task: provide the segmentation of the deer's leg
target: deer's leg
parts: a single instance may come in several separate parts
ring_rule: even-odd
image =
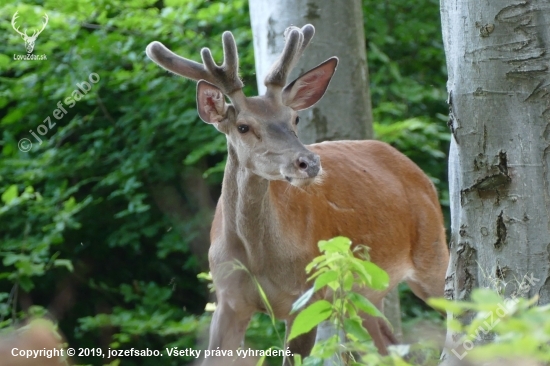
[[[412,279],[406,281],[409,286],[414,294],[425,302],[426,302],[428,298],[435,297],[444,297],[444,292],[446,269],[446,267],[444,271],[442,267],[438,269],[440,273],[431,277],[425,276],[421,274],[416,276]],[[446,319],[446,313],[438,310],[439,313]]]
[[[386,346],[387,345],[395,345],[399,343],[399,341],[396,337],[392,330],[392,327],[390,323],[382,318],[378,317],[376,317],[376,318],[379,323],[381,333],[385,341]],[[378,307],[380,311],[384,314],[384,299],[382,299]]]
[[[237,365],[239,364],[236,351],[241,345],[249,322],[252,315],[252,311],[245,311],[241,308],[237,310],[225,301],[220,301],[213,315],[210,330],[209,346],[210,356],[206,357],[203,366],[216,366]],[[216,357],[216,350],[233,350],[233,357],[224,356]]]
[[[442,297],[444,294],[445,280],[449,259],[449,255],[445,243],[442,239],[432,245],[433,249],[429,256],[418,254],[413,258],[414,268],[415,270],[413,276],[407,282],[413,293],[424,301],[431,297]]]
[[[374,343],[378,350],[381,355],[387,355],[388,353],[387,347],[391,345],[398,344],[398,341],[393,333],[389,324],[382,318],[365,314],[362,316],[363,320],[363,325],[369,333],[372,338]],[[381,301],[374,303],[374,304],[383,314],[383,298]]]
[[[414,274],[407,282],[413,293],[424,301],[431,297],[442,297],[444,294],[445,280],[449,259],[449,253],[446,242],[444,229],[441,229],[437,232],[427,233],[425,238],[418,239],[422,249],[413,251],[412,260],[414,268]]]
[[[314,328],[309,332],[301,335],[293,339],[286,344],[291,354],[295,355],[297,354],[301,355],[302,359],[309,355],[315,343],[317,328]],[[293,319],[286,321],[286,333],[285,340],[287,339],[291,329],[293,321]],[[283,363],[283,366],[291,366],[294,364],[292,356],[288,357],[285,356]]]

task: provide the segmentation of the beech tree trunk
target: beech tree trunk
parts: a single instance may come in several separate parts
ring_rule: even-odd
[[[300,113],[301,119],[299,126],[300,139],[307,144],[329,140],[361,139],[372,138],[372,116],[367,69],[364,31],[361,4],[360,0],[347,0],[337,3],[327,0],[249,0],[250,12],[253,35],[258,89],[261,94],[265,93],[264,78],[273,63],[278,57],[284,46],[284,30],[291,25],[301,27],[308,23],[315,26],[316,34],[289,78],[290,81],[332,56],[337,56],[339,60],[338,68],[323,99],[313,107]]]
[[[306,144],[330,140],[373,139],[372,117],[365,44],[362,7],[360,0],[347,0],[337,3],[326,0],[283,0],[279,1],[261,0],[249,0],[250,12],[254,41],[254,48],[258,88],[260,95],[265,92],[264,78],[273,63],[279,56],[284,46],[284,30],[291,25],[301,27],[308,23],[315,26],[316,34],[289,78],[290,81],[332,56],[337,56],[339,60],[338,68],[325,95],[320,102],[311,108],[300,113],[299,137]],[[392,324],[397,337],[401,336],[401,314],[397,289],[393,289],[387,297],[391,301],[384,301],[385,313]],[[318,330],[318,337],[325,339],[331,335],[331,327],[326,323],[322,323]]]
[[[442,25],[449,78],[448,82],[449,124],[452,134],[449,162],[449,171],[451,206],[451,260],[446,279],[445,297],[456,300],[468,299],[472,288],[479,287],[495,288],[510,297],[524,278],[528,276],[529,297],[539,295],[539,304],[550,303],[550,214],[550,0],[516,0],[483,1],[477,0],[441,0]],[[453,334],[449,331],[447,357],[448,363],[458,363],[456,353],[463,355],[462,345],[452,344]]]

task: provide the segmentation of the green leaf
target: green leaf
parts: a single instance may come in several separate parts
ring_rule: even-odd
[[[54,267],[64,267],[66,268],[71,272],[75,271],[71,261],[67,259],[56,259],[54,262]]]
[[[449,311],[457,315],[461,314],[467,307],[467,305],[452,301],[442,298],[431,298],[427,300],[427,304],[436,309],[447,311]]]
[[[462,330],[463,328],[463,326],[461,322],[455,318],[453,317],[449,317],[451,318],[447,319],[447,325],[448,329],[458,332]]]
[[[478,304],[493,304],[495,305],[503,302],[505,300],[492,290],[485,288],[477,288],[472,291],[471,298],[472,301]]]
[[[334,270],[328,270],[317,277],[314,284],[314,290],[316,291],[325,286],[331,282],[336,282],[337,284],[338,277],[338,273]]]
[[[14,199],[18,197],[18,190],[17,185],[11,185],[11,186],[7,188],[1,196],[1,200],[5,203],[8,204]]]
[[[329,318],[332,312],[332,306],[327,300],[320,300],[310,305],[298,314],[294,321],[289,335],[287,341],[291,340],[302,334],[308,333],[310,331],[320,323]]]
[[[10,64],[11,60],[9,57],[3,54],[0,54],[0,69],[3,69]],[[3,107],[4,105],[3,106],[0,102],[0,107]]]
[[[219,152],[225,152],[227,143],[225,135],[219,133],[214,139],[198,148],[193,150],[184,160],[184,165],[190,165],[194,164],[202,158],[202,157]],[[188,111],[192,115],[194,120],[198,119],[197,118],[197,113],[195,109]]]
[[[275,317],[273,310],[266,294],[258,280],[254,277],[254,281],[256,285],[257,289],[264,304],[272,321],[273,325],[275,325],[276,318]]]
[[[25,116],[25,111],[22,109],[13,109],[7,113],[0,121],[0,125],[7,125],[14,124],[22,120]]]
[[[363,264],[366,261],[356,258],[352,258],[349,262],[352,268],[351,269],[358,277],[359,284],[363,286],[370,286],[370,285],[372,281],[370,273],[368,272]]]
[[[367,341],[371,340],[371,337],[367,331],[362,324],[362,319],[358,317],[348,318],[344,319],[344,328],[345,332],[354,337],[359,341]]]
[[[370,302],[367,298],[360,294],[353,292],[347,293],[347,298],[360,310],[370,315],[380,317],[385,317],[376,306]]]
[[[344,276],[344,280],[343,287],[345,291],[351,291],[354,283],[354,277],[352,272],[347,272]]]
[[[64,202],[64,209],[65,211],[69,211],[73,209],[76,205],[76,201],[74,197],[71,196],[68,200]]]
[[[19,283],[21,287],[24,291],[29,292],[34,288],[34,284],[30,278],[26,276],[21,276],[19,279]]]
[[[319,249],[323,252],[329,253],[340,252],[344,252],[348,251],[351,245],[350,239],[340,236],[341,237],[336,237],[326,241],[323,240],[318,242]]]
[[[357,315],[357,310],[355,306],[349,301],[344,302],[345,310],[347,313],[349,317],[353,317]]]
[[[8,253],[4,255],[3,264],[6,266],[14,265],[12,264],[22,261],[29,261],[29,257],[27,255],[15,253]]]
[[[312,270],[325,260],[325,256],[321,255],[322,256],[315,257],[306,267],[306,273],[308,273],[308,274],[312,272]]]
[[[365,269],[371,276],[370,283],[370,287],[376,290],[382,290],[386,289],[389,285],[389,276],[385,271],[375,264],[367,261],[363,261],[362,264]]]

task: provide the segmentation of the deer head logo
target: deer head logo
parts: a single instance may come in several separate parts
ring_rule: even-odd
[[[20,34],[24,41],[26,49],[28,54],[32,53],[35,45],[35,42],[38,36],[45,28],[48,22],[48,18],[47,14],[44,14],[44,20],[42,28],[38,31],[34,30],[32,36],[27,36],[27,29],[25,28],[24,32],[19,31],[19,27],[16,27],[15,23],[18,16],[18,12],[16,11],[12,18],[11,24],[15,31]]]

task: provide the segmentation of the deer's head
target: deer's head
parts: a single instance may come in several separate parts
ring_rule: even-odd
[[[321,171],[321,163],[318,155],[308,150],[299,140],[297,136],[298,111],[309,108],[321,99],[336,69],[338,59],[333,57],[299,77],[290,83],[286,84],[287,77],[314,35],[314,27],[306,24],[302,29],[291,27],[285,31],[286,42],[284,50],[266,77],[264,82],[267,88],[265,95],[254,97],[246,97],[242,90],[243,84],[238,75],[238,56],[234,36],[229,32],[225,32],[222,37],[224,52],[224,63],[219,67],[214,61],[208,47],[201,50],[202,64],[180,57],[158,42],[151,42],[146,49],[147,56],[164,68],[179,75],[198,81],[197,88],[197,101],[198,113],[203,121],[213,125],[227,136],[228,144],[236,153],[239,163],[257,175],[269,180],[286,180],[296,186],[304,186],[312,183]],[[231,104],[226,103],[225,95],[230,99]]]
[[[24,41],[26,49],[29,54],[34,50],[35,42],[38,36],[45,28],[48,22],[48,18],[47,14],[44,14],[44,19],[42,28],[38,31],[34,30],[32,35],[30,36],[27,35],[27,29],[24,30],[24,32],[19,31],[19,27],[16,27],[15,23],[18,16],[18,11],[13,15],[11,23],[14,30],[19,34],[20,34]]]

